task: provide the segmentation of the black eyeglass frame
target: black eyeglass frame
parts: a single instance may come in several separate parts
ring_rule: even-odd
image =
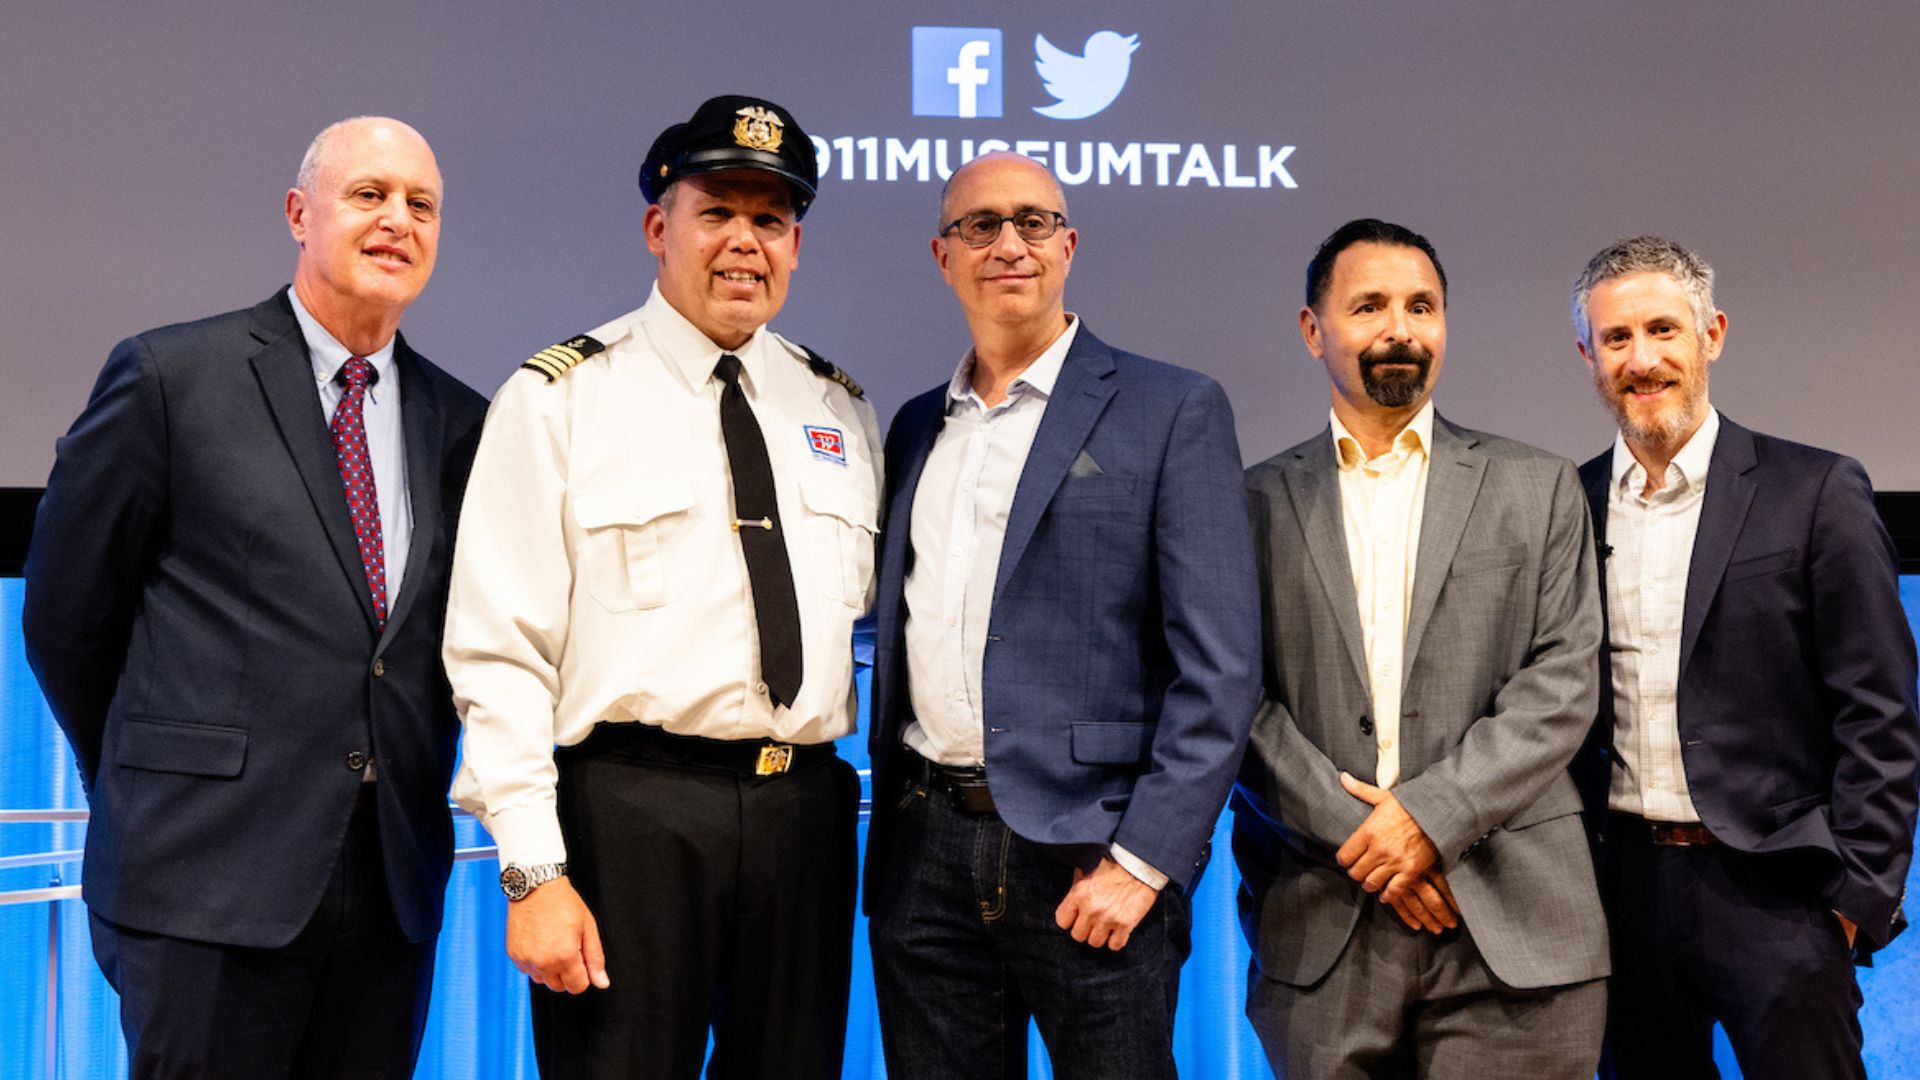
[[[1008,215],[995,214],[989,211],[981,211],[964,215],[946,224],[940,232],[943,237],[953,233],[971,248],[983,248],[997,242],[1005,226],[1013,223],[1016,234],[1024,241],[1030,243],[1039,243],[1049,239],[1068,224],[1068,218],[1061,212],[1034,208],[1025,208]],[[989,218],[994,220],[992,235],[976,243],[958,231],[963,224],[970,220],[984,220]],[[1043,235],[1030,235],[1019,227],[1017,219],[1029,215],[1045,215],[1052,222]]]

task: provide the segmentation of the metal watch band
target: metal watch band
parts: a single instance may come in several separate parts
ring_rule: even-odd
[[[524,898],[540,885],[565,875],[567,867],[565,862],[524,867],[510,863],[503,867],[500,876],[500,887],[509,901],[518,901]]]

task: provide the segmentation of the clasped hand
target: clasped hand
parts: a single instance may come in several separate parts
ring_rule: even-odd
[[[1367,893],[1376,893],[1410,928],[1440,934],[1459,925],[1459,909],[1443,873],[1435,868],[1439,851],[1390,791],[1341,772],[1340,780],[1345,791],[1373,808],[1365,820],[1335,853],[1335,859]]]

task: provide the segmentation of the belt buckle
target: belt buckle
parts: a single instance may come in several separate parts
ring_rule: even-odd
[[[785,744],[769,744],[762,746],[759,750],[755,766],[755,774],[759,776],[768,776],[782,774],[790,770],[794,751],[793,745]]]

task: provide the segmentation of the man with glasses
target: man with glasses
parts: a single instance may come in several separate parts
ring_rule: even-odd
[[[892,1078],[1025,1076],[1028,1018],[1036,1019],[1059,1077],[1170,1077],[1178,971],[1190,948],[1189,894],[1208,857],[1208,838],[1234,776],[1257,695],[1257,590],[1231,413],[1222,388],[1207,377],[1107,347],[1062,306],[1077,243],[1059,185],[1041,164],[1014,154],[991,154],[961,167],[945,188],[933,254],[968,321],[973,345],[949,381],[903,407],[888,436],[889,510],[882,541],[872,744],[874,807],[866,889],[887,1068]]]

